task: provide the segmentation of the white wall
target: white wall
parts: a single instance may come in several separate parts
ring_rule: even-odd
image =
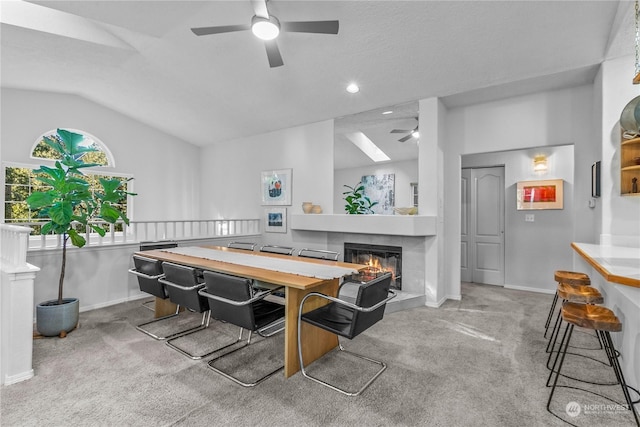
[[[260,183],[261,171],[292,168],[292,206],[286,206],[288,218],[293,213],[302,213],[302,202],[309,201],[322,206],[324,212],[333,212],[333,121],[330,120],[227,142],[203,148],[201,155],[201,178],[203,183],[201,209],[201,217],[212,218],[223,217],[262,218],[267,207],[261,205],[261,190]],[[326,247],[326,236],[321,233],[308,233],[292,232],[287,226],[287,234],[264,233],[264,243],[290,245],[299,249],[305,246]]]
[[[594,98],[592,85],[586,85],[573,88],[539,93],[451,109],[446,113],[446,143],[444,147],[444,166],[441,173],[444,178],[444,213],[446,220],[444,226],[445,245],[442,256],[446,259],[444,280],[448,294],[455,294],[460,282],[460,177],[461,155],[483,153],[547,146],[574,144],[575,178],[573,188],[572,239],[590,242],[594,241],[598,217],[597,210],[591,209],[587,205],[591,192],[591,163],[598,159],[599,136],[594,133],[593,118]],[[538,274],[526,286],[546,289],[549,281],[548,275]],[[567,246],[566,250],[569,257],[571,249]],[[523,246],[518,246],[516,250],[521,251]]]
[[[334,170],[333,207],[334,205],[333,213],[338,214],[345,214],[345,203],[343,193],[346,189],[344,184],[352,186],[359,182],[364,175],[395,174],[395,207],[407,207],[412,206],[410,184],[418,181],[418,164],[417,160],[411,160],[407,161],[383,163],[364,167]]]
[[[30,149],[42,133],[61,127],[86,131],[105,143],[115,158],[116,168],[105,170],[134,175],[133,190],[138,193],[133,203],[134,208],[130,215],[134,220],[166,220],[199,219],[200,169],[198,147],[166,134],[114,111],[78,96],[35,91],[1,88],[1,135],[0,158],[3,162],[15,162],[39,165],[38,160],[30,159]]]
[[[1,134],[0,159],[5,162],[39,165],[38,160],[30,159],[30,150],[38,137],[49,130],[66,127],[86,131],[106,144],[115,158],[116,167],[107,171],[130,174],[135,177],[133,190],[139,194],[133,200],[134,208],[129,217],[136,220],[164,220],[199,219],[200,168],[198,147],[163,133],[79,96],[1,88]],[[125,245],[90,249],[69,248],[65,282],[64,297],[79,297],[82,310],[115,303],[140,296],[136,281],[127,274],[132,253],[137,245]],[[28,262],[41,268],[34,283],[34,296],[37,303],[57,297],[57,288],[60,269],[61,250],[29,251]],[[1,191],[4,198],[4,186]]]
[[[466,155],[462,157],[462,167],[504,166],[505,170],[505,287],[529,290],[540,290],[555,291],[555,283],[550,278],[555,270],[572,270],[573,254],[570,245],[574,238],[573,226],[574,218],[574,146],[570,146],[545,147],[480,154]],[[563,179],[563,210],[516,210],[516,192],[517,182],[543,179]],[[548,171],[542,175],[534,173],[532,169],[532,158],[538,154],[545,154],[548,159]],[[534,214],[534,222],[525,222],[524,217],[528,214]]]
[[[620,130],[619,121],[621,113],[627,103],[640,94],[640,86],[632,84],[634,57],[628,56],[603,63],[597,83],[601,85],[595,89],[601,91],[602,101],[602,125],[601,132],[602,144],[601,148],[602,164],[602,234],[601,238],[603,243],[611,242],[640,247],[640,196],[620,196]]]

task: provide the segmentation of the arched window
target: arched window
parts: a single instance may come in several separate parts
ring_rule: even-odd
[[[85,154],[83,161],[89,163],[95,163],[104,167],[115,167],[114,158],[104,143],[94,136],[84,131],[73,129],[64,129],[84,136],[83,145],[96,149],[98,151]],[[31,158],[36,159],[46,159],[57,160],[60,158],[58,153],[45,143],[44,137],[47,137],[59,140],[59,137],[55,129],[42,134],[36,141],[31,151]]]
[[[60,139],[55,129],[41,135],[32,146],[30,151],[32,159],[38,160],[38,164],[4,164],[4,186],[5,190],[4,205],[4,218],[6,223],[30,223],[34,230],[32,234],[36,234],[39,227],[38,223],[46,221],[46,219],[36,217],[29,208],[25,200],[34,191],[39,191],[46,189],[46,185],[39,181],[34,173],[43,159],[53,161],[60,159],[59,154],[44,142],[45,137]],[[93,168],[84,169],[84,172],[92,190],[100,188],[99,178],[134,178],[130,175],[110,172],[102,168],[111,168],[115,166],[114,158],[104,143],[94,136],[86,132],[73,129],[64,129],[71,132],[83,135],[84,139],[83,143],[94,148],[99,151],[86,153],[83,161],[100,165]],[[123,211],[131,218],[131,210],[132,200],[129,196],[123,203]],[[125,184],[124,191],[131,191],[130,182]],[[115,230],[120,231],[122,226],[117,225]]]

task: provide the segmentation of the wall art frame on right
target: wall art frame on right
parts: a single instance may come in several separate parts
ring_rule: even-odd
[[[517,182],[517,210],[531,210],[554,209],[563,209],[563,179],[555,179],[553,180],[523,181]]]

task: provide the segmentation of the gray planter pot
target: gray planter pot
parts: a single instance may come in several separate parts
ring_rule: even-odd
[[[68,332],[75,328],[78,323],[79,317],[79,300],[76,298],[66,298],[61,305],[57,305],[57,300],[52,300],[41,303],[36,306],[36,324],[38,332],[44,336],[58,336],[63,331]]]

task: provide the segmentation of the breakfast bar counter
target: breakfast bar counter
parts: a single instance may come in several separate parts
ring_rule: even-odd
[[[640,384],[640,248],[580,243],[572,243],[571,247],[575,250],[574,261],[575,271],[580,271],[589,274],[593,286],[597,287],[603,295],[605,300],[604,305],[613,310],[624,326],[622,331],[613,335],[616,347],[622,353],[621,361],[622,368],[629,384],[637,389]]]

